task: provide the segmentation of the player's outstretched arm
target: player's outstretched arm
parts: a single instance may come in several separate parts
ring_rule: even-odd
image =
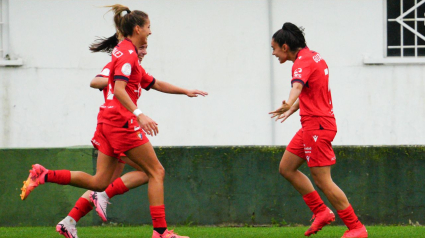
[[[92,79],[90,83],[90,87],[98,89],[102,89],[106,87],[108,84],[108,78],[104,77],[96,77]]]
[[[181,88],[164,81],[156,80],[154,85],[151,87],[156,90],[164,93],[175,94],[184,94],[188,96],[189,97],[196,97],[199,95],[204,96],[208,95],[208,93],[200,90],[192,90]]]

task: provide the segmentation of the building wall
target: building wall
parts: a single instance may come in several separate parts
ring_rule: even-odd
[[[367,0],[319,1],[311,0],[293,1],[285,0],[209,1],[205,0],[157,1],[119,1],[133,9],[142,9],[150,15],[152,33],[149,39],[149,49],[142,65],[156,78],[184,87],[209,91],[209,97],[197,98],[162,94],[154,91],[144,92],[139,102],[139,108],[159,124],[160,135],[150,139],[154,145],[286,145],[300,127],[299,116],[294,115],[283,124],[276,123],[269,118],[268,112],[275,108],[289,95],[291,62],[281,65],[271,55],[270,38],[287,20],[304,27],[308,46],[319,52],[329,65],[332,94],[339,131],[334,141],[336,145],[425,144],[425,138],[421,132],[424,128],[421,118],[425,116],[423,70],[421,65],[367,66],[362,63],[365,55],[382,57],[384,46],[384,5],[382,0]],[[114,31],[111,13],[101,6],[117,3],[114,1],[83,1],[9,0],[9,54],[24,59],[24,65],[20,67],[0,67],[0,147],[47,147],[89,145],[95,128],[97,111],[103,100],[101,92],[89,88],[89,82],[111,58],[107,54],[89,52],[88,46],[98,36],[110,36]]]
[[[208,147],[155,147],[157,154],[166,170],[166,176],[164,184],[167,213],[167,223],[172,224],[185,224],[190,223],[202,225],[225,224],[269,224],[283,221],[289,224],[310,224],[311,212],[298,192],[277,172],[281,156],[285,148],[281,146],[213,146]],[[417,223],[421,224],[425,222],[423,201],[425,174],[425,146],[336,146],[337,163],[332,170],[333,180],[343,189],[360,220],[367,225],[385,225]],[[64,218],[85,189],[48,183],[38,186],[23,202],[19,198],[21,183],[28,175],[28,170],[33,163],[39,163],[50,169],[61,169],[65,168],[93,173],[96,167],[96,157],[91,148],[65,148],[0,149],[0,166],[9,168],[3,171],[4,179],[0,179],[1,192],[0,203],[8,205],[0,207],[0,226],[52,226]],[[134,189],[123,195],[114,197],[107,209],[108,222],[133,225],[151,224],[146,185]],[[91,225],[101,225],[101,220],[94,211],[87,215],[78,226]],[[308,166],[304,165],[299,169],[310,177]],[[342,221],[338,218],[334,224],[343,225]],[[332,207],[327,200],[323,199],[328,206]],[[319,191],[322,198],[326,197]],[[125,172],[132,171],[127,168]]]

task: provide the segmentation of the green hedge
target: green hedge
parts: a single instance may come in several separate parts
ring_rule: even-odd
[[[240,146],[236,147],[155,147],[156,152],[166,170],[165,197],[168,224],[197,224],[201,225],[220,224],[258,224],[285,223],[309,224],[311,213],[300,196],[278,172],[278,166],[285,147]],[[367,224],[406,224],[410,221],[425,224],[425,185],[425,146],[336,146],[337,164],[333,167],[332,174],[334,180],[345,192],[361,220]],[[36,189],[27,200],[21,201],[19,197],[22,182],[28,175],[28,171],[33,163],[40,163],[51,169],[61,169],[80,170],[93,174],[95,170],[95,161],[92,148],[57,148],[53,149],[0,149],[0,165],[2,169],[0,177],[0,226],[52,226],[66,216],[78,198],[85,190],[78,188],[48,184]],[[108,216],[112,222],[128,224],[151,224],[147,194],[147,185],[112,199],[108,212]],[[99,225],[102,221],[92,212],[81,220],[80,225]],[[308,168],[304,165],[301,170],[309,175]],[[337,218],[337,224],[343,223]]]

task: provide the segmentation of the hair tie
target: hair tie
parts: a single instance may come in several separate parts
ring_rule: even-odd
[[[126,9],[128,15],[129,14],[131,13],[131,10],[128,9],[127,11]]]

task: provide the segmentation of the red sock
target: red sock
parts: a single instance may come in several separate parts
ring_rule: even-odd
[[[130,190],[126,187],[121,178],[117,178],[114,182],[109,185],[105,191],[109,198],[115,197],[113,196],[123,194],[126,192]]]
[[[303,198],[305,202],[314,214],[318,214],[317,213],[325,210],[326,208],[326,206],[320,196],[317,191],[313,191],[313,192],[307,194],[303,196]]]
[[[93,208],[89,201],[86,199],[82,197],[80,197],[77,201],[73,209],[69,212],[68,216],[72,217],[76,222],[77,222],[88,213],[93,209]]]
[[[358,220],[358,218],[355,213],[350,203],[349,207],[343,210],[341,210],[337,211],[337,212],[339,216],[348,228],[349,230],[354,229],[360,228],[364,225]]]
[[[66,185],[70,183],[71,177],[71,172],[68,170],[49,170],[47,174],[46,175],[46,182],[56,183],[59,184]]]
[[[161,205],[159,206],[150,206],[151,215],[153,223],[153,228],[167,228],[167,224],[165,218],[165,205]]]

